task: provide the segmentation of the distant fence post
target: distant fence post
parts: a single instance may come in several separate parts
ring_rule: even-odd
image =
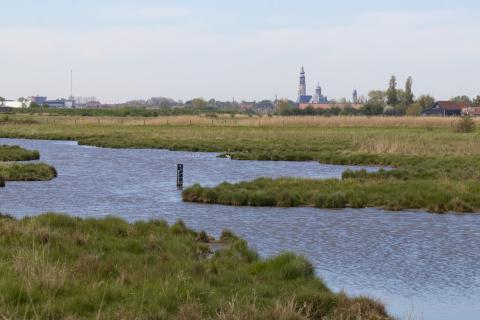
[[[177,188],[182,189],[183,187],[183,164],[177,164]]]

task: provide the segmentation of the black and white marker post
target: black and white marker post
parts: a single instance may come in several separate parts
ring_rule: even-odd
[[[177,164],[177,188],[179,189],[183,189],[183,164]]]

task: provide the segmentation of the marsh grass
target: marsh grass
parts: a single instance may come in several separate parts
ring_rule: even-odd
[[[448,211],[464,213],[477,211],[480,207],[479,184],[474,181],[465,182],[442,179],[416,179],[376,178],[358,178],[339,180],[334,179],[322,180],[287,178],[272,179],[268,178],[262,178],[251,181],[234,184],[225,183],[213,188],[204,188],[198,185],[184,190],[182,194],[184,201],[207,203],[216,203],[226,205],[260,205],[256,200],[259,194],[268,195],[268,201],[261,204],[265,206],[293,207],[298,206],[310,206],[319,208],[340,209],[348,207],[355,208],[378,207],[393,211],[412,209],[427,209],[432,212],[444,213]],[[286,189],[288,194],[295,201],[285,201]],[[215,201],[209,197],[210,193],[216,195]]]
[[[480,209],[479,187],[480,175],[480,133],[460,134],[453,132],[457,119],[446,118],[322,117],[234,117],[219,115],[216,119],[197,116],[161,117],[152,119],[143,126],[143,119],[135,118],[121,119],[123,125],[118,124],[119,118],[104,118],[98,123],[99,119],[87,117],[81,120],[69,117],[59,117],[56,123],[49,122],[53,117],[33,117],[39,124],[26,126],[20,125],[0,125],[0,136],[15,138],[56,139],[78,140],[80,144],[102,147],[125,148],[157,148],[175,150],[216,152],[237,160],[314,161],[332,164],[389,166],[394,170],[382,170],[376,173],[358,172],[345,172],[342,180],[308,181],[295,179],[259,180],[245,184],[221,185],[216,188],[204,188],[197,186],[188,189],[184,194],[185,201],[234,205],[271,206],[295,206],[302,205],[315,206],[315,197],[331,198],[335,193],[343,193],[346,199],[345,206],[359,208],[369,206],[389,208],[393,210],[406,209],[441,209],[466,211],[461,206],[449,205],[451,200],[457,198],[474,212]],[[324,201],[326,207],[343,207],[342,201]]]
[[[41,181],[50,180],[57,176],[55,168],[42,163],[10,163],[16,161],[25,161],[38,160],[40,156],[39,152],[27,150],[17,146],[0,145],[0,187],[5,187],[5,181]]]
[[[158,113],[154,110],[67,110],[58,109],[54,110],[38,110],[34,112],[26,109],[27,114],[9,115],[5,123],[9,122],[20,124],[27,121],[34,123],[66,125],[78,125],[95,124],[133,126],[142,125],[207,126],[227,126],[236,127],[240,126],[253,127],[310,127],[314,126],[329,127],[412,127],[423,128],[427,130],[440,127],[449,128],[454,127],[456,120],[448,117],[386,117],[378,116],[374,117],[360,116],[287,116],[247,115],[243,114],[219,113],[178,114]],[[480,121],[474,118],[475,123]]]
[[[20,164],[14,163],[8,163],[6,164],[0,164],[0,176],[2,176],[5,181],[44,181],[51,180],[57,176],[57,172],[55,168],[46,164],[42,163],[24,163]]]
[[[0,161],[6,162],[7,161],[26,161],[37,160],[41,157],[38,151],[32,151],[24,149],[18,146],[0,145]]]
[[[233,233],[225,231],[219,240],[225,244],[224,249],[212,254],[209,244],[212,240],[207,234],[190,230],[180,221],[169,227],[165,221],[138,222],[131,224],[117,218],[81,219],[52,213],[31,218],[15,219],[0,215],[0,317],[9,319],[205,319],[389,319],[382,304],[367,298],[353,298],[333,293],[315,276],[312,264],[303,257],[288,253],[263,260]]]

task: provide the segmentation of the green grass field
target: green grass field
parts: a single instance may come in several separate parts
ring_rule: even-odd
[[[265,179],[233,185],[224,184],[212,189],[197,187],[187,189],[184,194],[184,200],[233,205],[272,205],[283,206],[306,205],[324,208],[341,206],[362,207],[366,206],[383,207],[393,210],[410,209],[427,209],[434,212],[454,211],[459,212],[477,211],[480,207],[480,196],[478,184],[480,177],[480,133],[457,133],[453,128],[457,119],[421,118],[340,118],[289,118],[245,119],[241,126],[232,120],[213,120],[207,123],[201,117],[186,119],[185,118],[153,119],[151,124],[142,125],[142,119],[131,119],[121,125],[114,118],[103,124],[93,118],[76,119],[35,116],[21,120],[38,122],[28,125],[17,122],[0,126],[0,137],[47,139],[77,140],[82,144],[104,147],[125,148],[161,148],[173,150],[206,151],[218,152],[239,160],[263,160],[316,161],[333,164],[372,165],[391,166],[393,170],[371,174],[363,173],[344,173],[344,180],[311,180],[283,179],[273,180]],[[284,199],[287,192],[292,199]]]
[[[33,218],[15,219],[0,214],[0,319],[200,319],[364,319],[390,319],[381,304],[364,297],[351,298],[342,293],[332,293],[314,274],[314,268],[305,258],[289,253],[262,260],[244,241],[227,231],[216,241],[203,232],[190,231],[181,221],[169,226],[163,221],[137,222],[133,225],[112,216],[101,220],[77,218],[53,214],[47,214]]]

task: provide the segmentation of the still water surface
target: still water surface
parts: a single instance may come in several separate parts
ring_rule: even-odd
[[[48,182],[12,182],[0,191],[0,212],[9,213],[18,217],[52,211],[84,216],[104,216],[112,213],[131,221],[140,219],[163,218],[170,222],[182,218],[192,229],[201,229],[218,236],[223,229],[230,228],[245,239],[265,257],[287,250],[303,254],[315,264],[318,273],[333,290],[344,290],[351,294],[366,294],[382,300],[393,314],[401,318],[412,316],[416,319],[456,319],[461,320],[480,319],[480,215],[436,215],[420,212],[393,213],[375,209],[334,211],[309,208],[260,208],[215,206],[183,203],[175,184],[177,162],[185,165],[185,186],[198,182],[204,185],[215,185],[224,181],[235,182],[263,176],[299,176],[321,178],[339,178],[347,166],[324,165],[312,162],[277,162],[235,161],[217,158],[215,153],[172,152],[163,150],[105,149],[78,145],[74,142],[30,140],[0,139],[0,144],[15,144],[40,151],[43,161],[55,166],[59,174],[58,178]]]

